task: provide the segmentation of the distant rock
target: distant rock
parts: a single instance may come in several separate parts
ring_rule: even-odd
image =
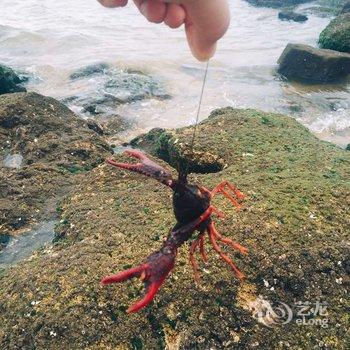
[[[285,21],[304,22],[308,20],[308,17],[305,15],[291,11],[280,11],[278,15],[279,19]]]
[[[316,0],[308,4],[303,6],[303,11],[307,12],[306,13],[315,15],[321,17],[331,17],[339,15],[342,9],[346,3],[348,1],[344,0]]]
[[[311,0],[245,0],[249,3],[256,6],[263,7],[282,8],[291,7],[289,6],[294,6],[313,1]]]
[[[97,74],[101,74],[106,72],[109,68],[109,65],[105,63],[96,63],[98,64],[93,64],[79,69],[70,75],[70,79],[73,80],[89,77]]]
[[[278,72],[285,77],[292,80],[299,80],[308,82],[321,83],[332,82],[346,78],[346,76],[350,74],[350,55],[346,53],[342,53],[335,51],[315,48],[307,45],[299,44],[288,44],[287,46],[278,60],[279,65]]]
[[[346,150],[350,151],[350,143],[349,143],[346,148]]]
[[[164,88],[160,82],[155,78],[149,75],[138,72],[130,72],[120,72],[119,74],[115,74],[105,85],[106,91],[108,92],[117,98],[123,103],[134,102],[139,100],[143,100],[149,98],[154,98],[162,100],[170,98],[170,95],[165,92]]]
[[[4,65],[0,65],[0,94],[12,93],[17,92],[24,92],[27,90],[20,84],[22,84],[27,80],[23,78],[22,78],[12,69]]]
[[[87,117],[96,116],[108,116],[115,115],[115,109],[122,104],[130,103],[151,98],[162,100],[172,98],[166,91],[160,79],[136,70],[127,69],[125,70],[109,67],[105,64],[99,64],[86,67],[79,70],[71,75],[72,82],[71,82],[73,90],[76,83],[84,85],[84,93],[77,95],[67,97],[61,101],[73,110]]]
[[[350,13],[350,1],[346,3],[343,7],[340,13],[341,14]]]
[[[328,26],[321,32],[319,39],[319,44],[321,48],[329,49],[344,52],[350,53],[350,13],[345,13],[332,20]]]

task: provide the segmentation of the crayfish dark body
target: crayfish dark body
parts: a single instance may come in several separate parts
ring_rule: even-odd
[[[150,303],[153,299],[158,290],[174,267],[178,248],[187,241],[191,239],[195,232],[200,232],[190,245],[190,261],[194,270],[194,277],[197,283],[199,279],[198,267],[194,255],[198,247],[204,261],[208,261],[204,246],[205,233],[208,233],[209,239],[214,249],[231,268],[239,279],[243,279],[244,275],[221,249],[219,244],[228,245],[246,255],[248,250],[235,242],[222,236],[216,229],[212,220],[212,214],[216,213],[220,218],[224,215],[211,205],[211,200],[216,194],[221,193],[231,201],[234,206],[240,207],[239,201],[245,197],[234,185],[226,181],[222,182],[211,191],[203,187],[193,184],[188,184],[186,172],[180,171],[178,179],[173,179],[170,172],[154,162],[141,152],[136,150],[129,150],[124,153],[141,161],[135,164],[120,163],[107,159],[107,163],[117,167],[139,173],[156,179],[173,190],[173,205],[176,224],[169,234],[160,250],[153,253],[141,265],[102,279],[101,283],[105,285],[111,283],[122,282],[134,277],[138,277],[145,282],[146,293],[143,298],[129,308],[127,312],[136,312]]]

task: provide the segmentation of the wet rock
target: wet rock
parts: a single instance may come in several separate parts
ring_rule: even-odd
[[[55,197],[67,193],[69,187],[76,180],[74,174],[83,173],[101,164],[112,151],[106,142],[94,131],[90,129],[87,123],[75,115],[66,107],[54,99],[34,93],[3,94],[0,98],[0,159],[2,159],[0,170],[0,226],[10,232],[22,229],[44,216],[55,211]]]
[[[220,173],[190,176],[192,180],[210,189],[223,179],[234,182],[246,195],[243,209],[236,213],[225,198],[215,197],[215,205],[227,214],[224,220],[213,219],[222,233],[249,248],[249,256],[234,255],[233,249],[225,251],[248,276],[243,283],[237,281],[228,267],[217,257],[206,238],[209,261],[207,266],[198,259],[201,272],[201,287],[194,288],[191,268],[188,263],[188,246],[184,245],[178,252],[176,266],[151,305],[137,314],[127,315],[125,309],[141,295],[139,281],[103,287],[99,286],[101,277],[138,264],[149,254],[159,248],[163,238],[174,224],[169,190],[152,179],[103,165],[85,174],[75,189],[60,204],[62,239],[48,252],[41,252],[22,264],[0,274],[0,347],[6,349],[26,348],[61,349],[113,349],[124,348],[163,349],[169,342],[181,349],[283,349],[315,349],[322,342],[325,348],[346,350],[350,335],[339,331],[348,327],[348,274],[349,269],[348,226],[350,153],[316,138],[304,127],[291,118],[257,111],[226,108],[214,112],[209,119],[199,125],[196,149],[219,154],[229,165]],[[298,325],[296,301],[309,302],[313,308],[318,301],[327,301],[329,327]],[[250,304],[258,299],[265,300],[265,317],[277,326],[266,327],[258,321]],[[287,325],[283,316],[273,319],[270,310],[280,311],[282,302],[296,312]],[[186,143],[193,129],[185,128],[168,133],[179,143]],[[157,130],[148,140],[149,147],[155,147],[162,132]],[[116,161],[131,160],[118,154]],[[330,168],[336,176],[326,177]],[[170,167],[160,160],[154,159],[164,166]],[[311,315],[308,319],[324,318]]]
[[[21,167],[23,160],[23,156],[20,154],[9,154],[4,158],[3,165],[4,167],[13,168],[19,169]]]
[[[346,3],[343,7],[340,13],[341,14],[350,13],[350,1]]]
[[[27,90],[21,85],[25,82],[25,79],[20,77],[14,70],[6,66],[2,65],[0,65],[0,94],[12,93],[17,92],[23,92]]]
[[[350,144],[348,144],[346,148],[346,150],[350,151]]]
[[[18,263],[24,259],[29,257],[34,252],[48,244],[52,243],[54,236],[54,228],[57,222],[53,221],[46,222],[42,222],[36,227],[32,230],[22,235],[17,237],[10,237],[4,249],[0,253],[0,270],[7,268]],[[0,243],[1,246],[1,240]]]
[[[310,46],[301,44],[288,44],[287,46],[278,60],[279,65],[278,72],[285,77],[292,80],[299,80],[307,82],[321,83],[332,82],[344,79],[350,74],[350,55],[346,53],[341,53],[336,51],[314,48]]]
[[[160,82],[156,79],[143,73],[126,71],[116,75],[109,80],[105,85],[106,91],[112,94],[122,101],[123,103],[132,102],[149,98],[155,98],[163,100],[165,99],[169,99],[170,97],[165,91]]]
[[[0,253],[2,249],[9,243],[11,236],[7,234],[0,233]]]
[[[307,5],[303,5],[303,11],[304,11],[311,14],[322,17],[333,17],[339,15],[339,14],[346,3],[346,0],[316,0]]]
[[[85,116],[92,117],[96,116],[103,117],[114,116],[116,108],[123,104],[136,102],[146,99],[157,99],[161,100],[170,98],[166,91],[163,83],[157,78],[136,70],[127,69],[125,70],[108,67],[101,66],[86,67],[80,73],[75,75],[71,84],[84,84],[84,94],[66,97],[61,101],[73,110]],[[90,75],[83,74],[86,70]]]
[[[344,52],[350,53],[350,13],[345,13],[332,20],[328,26],[321,32],[319,39],[319,44],[321,48],[329,49]]]
[[[245,0],[249,3],[256,6],[263,7],[281,8],[293,6],[313,1],[311,0]]]
[[[86,120],[87,125],[89,129],[94,131],[98,134],[100,135],[104,135],[105,133],[105,131],[102,125],[97,122],[93,119],[90,118]]]
[[[70,75],[70,80],[74,80],[82,78],[88,78],[95,75],[107,73],[108,69],[110,68],[108,64],[104,63],[96,63],[79,69]]]
[[[308,17],[305,15],[291,11],[280,11],[278,15],[279,19],[283,20],[284,21],[291,21],[300,22],[304,22],[308,20]]]

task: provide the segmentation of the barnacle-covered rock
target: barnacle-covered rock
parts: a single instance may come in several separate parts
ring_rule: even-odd
[[[111,154],[111,150],[107,143],[94,131],[90,129],[86,122],[72,113],[68,108],[54,99],[34,93],[15,93],[0,96],[0,226],[2,231],[9,233],[26,227],[38,218],[44,218],[55,210],[55,197],[59,194],[65,194],[68,186],[72,184],[75,174],[85,172],[95,167],[104,161],[105,157]]]
[[[190,127],[176,131],[172,131],[161,129],[154,129],[144,135],[139,136],[131,141],[129,145],[136,147],[140,147],[146,150],[151,154],[165,161],[176,169],[188,170],[191,173],[214,173],[223,170],[226,166],[225,161],[220,155],[211,153],[209,150],[204,150],[193,148],[192,147],[192,135],[193,131]],[[180,142],[178,136],[177,138],[178,133],[186,133],[188,137]]]
[[[349,217],[348,213],[350,193],[349,178],[350,153],[331,144],[320,141],[292,118],[257,111],[227,108],[213,112],[210,118],[199,125],[195,149],[219,155],[228,166],[222,171],[214,174],[191,174],[191,180],[210,188],[225,179],[235,183],[247,196],[242,209],[238,212],[222,197],[215,198],[215,205],[226,214],[225,219],[217,222],[220,231],[249,248],[249,257],[229,252],[248,277],[241,285],[229,269],[208,249],[210,264],[200,263],[202,279],[200,287],[194,284],[186,245],[180,249],[175,269],[150,306],[136,314],[128,315],[124,312],[143,288],[135,281],[126,284],[100,287],[100,278],[138,264],[147,256],[158,248],[174,223],[169,190],[152,179],[102,165],[85,174],[73,192],[60,203],[59,241],[51,249],[39,252],[29,260],[0,273],[0,348],[7,349],[240,349],[347,349],[350,339],[347,333],[349,302]],[[174,145],[187,144],[193,128],[168,132]],[[159,131],[147,136],[149,149],[157,147],[165,131]],[[298,300],[310,314],[300,326]],[[283,315],[280,311],[284,304],[293,312],[292,320],[287,318],[289,310]],[[319,306],[322,301],[328,303],[320,316]],[[116,160],[131,160],[119,154]]]

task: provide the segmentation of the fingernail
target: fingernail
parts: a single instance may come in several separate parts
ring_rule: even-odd
[[[143,2],[140,7],[140,11],[142,14],[143,15],[147,18],[148,14],[148,9],[147,2]]]

